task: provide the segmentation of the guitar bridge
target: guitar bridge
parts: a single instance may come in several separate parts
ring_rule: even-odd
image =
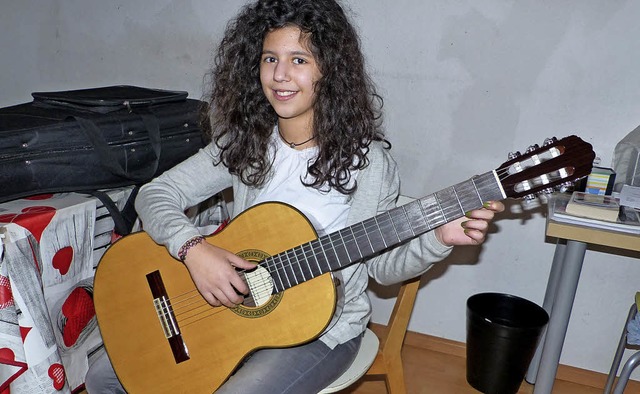
[[[172,306],[164,285],[160,272],[157,270],[146,275],[147,279],[153,298],[154,307],[156,311],[161,327],[168,342],[175,360],[178,363],[188,360],[190,358],[187,347],[183,340]]]

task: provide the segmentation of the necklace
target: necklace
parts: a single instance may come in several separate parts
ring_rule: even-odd
[[[278,127],[278,132],[281,139],[293,149],[297,147],[305,144],[312,140],[316,137],[315,135],[308,139],[304,141],[299,143],[295,143],[287,141],[282,134]]]

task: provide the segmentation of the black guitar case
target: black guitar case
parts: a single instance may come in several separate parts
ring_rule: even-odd
[[[43,193],[87,191],[142,184],[193,154],[207,142],[200,124],[200,115],[206,108],[204,102],[187,98],[187,92],[163,90],[122,85],[88,89],[56,92],[32,92],[33,101],[0,109],[0,202]]]

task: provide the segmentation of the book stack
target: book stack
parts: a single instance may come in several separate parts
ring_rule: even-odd
[[[549,204],[549,218],[554,221],[571,224],[584,225],[602,229],[620,231],[629,233],[640,234],[640,211],[630,207],[620,205],[620,201],[614,197],[590,194],[582,192],[574,192],[570,195],[564,194],[555,194]]]
[[[574,192],[567,204],[566,209],[566,213],[577,216],[613,222],[617,222],[620,210],[620,206],[617,200],[610,196],[592,194],[580,192]]]

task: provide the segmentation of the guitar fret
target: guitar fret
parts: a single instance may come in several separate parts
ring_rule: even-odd
[[[365,229],[368,227],[373,230],[367,231],[365,230],[365,234],[367,237],[371,246],[371,250],[377,252],[383,249],[387,246],[381,233],[378,224],[378,217],[376,216],[372,218],[363,222]],[[366,226],[368,222],[369,226]]]
[[[482,202],[481,198],[475,198],[478,197],[475,186],[473,182],[467,182],[459,186],[460,190],[465,192],[461,200],[461,204],[464,212],[466,212],[481,207],[483,202]]]
[[[316,266],[319,272],[315,273],[314,277],[319,275],[323,273],[324,272],[321,267],[317,257],[317,254],[315,253],[313,248],[314,242],[309,242],[306,244],[309,248],[310,252],[313,257],[315,261]]]
[[[384,243],[384,247],[386,248],[390,245],[393,245],[399,242],[400,240],[398,233],[393,222],[392,211],[390,211],[378,216],[381,220],[376,221],[380,230],[380,234]]]
[[[326,249],[322,243],[322,241],[324,237],[317,239],[318,246],[319,245],[325,260],[325,264],[327,268],[327,270],[331,270],[331,260],[327,254],[326,251],[327,253]]]
[[[296,275],[295,274],[293,271],[292,261],[291,260],[289,255],[289,251],[286,251],[280,254],[285,260],[283,267],[287,273],[288,276],[289,272],[291,272],[295,278]],[[289,269],[288,273],[287,270],[288,267]]]
[[[277,265],[275,255],[266,259],[265,258],[266,268],[270,273],[274,281],[274,286],[280,291],[284,290],[286,287],[284,282],[280,273],[281,269]],[[278,283],[276,283],[276,279],[274,276],[275,273],[277,276]]]
[[[435,194],[440,204],[442,208],[442,204],[452,200],[456,198],[455,194],[452,187],[450,187],[440,191]],[[443,215],[446,223],[447,222],[461,216],[456,216],[457,213],[461,212],[459,208],[453,206],[452,204],[448,203],[442,210]]]
[[[345,261],[350,262],[355,260],[351,260],[351,256],[348,249],[348,245],[344,238],[342,234],[342,230],[340,230],[336,232],[336,234],[339,238],[340,244],[344,250],[345,254],[346,252],[346,257]]]
[[[351,226],[346,229],[350,231],[352,240],[352,245],[355,245],[356,249],[357,249],[358,259],[362,259],[364,256],[364,254],[363,254],[358,241],[353,230],[354,226]]]
[[[471,182],[476,195],[478,198],[478,200],[482,202],[483,200],[477,185],[476,183],[476,179],[480,179],[478,180],[482,181],[482,178],[479,177],[475,177],[471,179]]]
[[[411,203],[403,206],[409,222],[411,226],[414,236],[430,230],[430,226],[426,220],[426,216],[419,201],[415,201]]]
[[[305,271],[295,251],[299,248],[297,247],[292,249],[293,256],[295,259],[295,263],[298,269],[297,271],[302,275],[303,282],[308,280],[312,278],[310,275],[308,279],[306,275],[305,276]],[[287,256],[291,262],[291,257],[289,256],[289,252],[287,252]],[[291,264],[293,270],[293,266],[293,262],[289,264]]]
[[[277,255],[280,265],[279,269],[282,273],[285,278],[286,278],[288,287],[292,287],[293,285],[290,279],[289,275],[287,271],[288,266],[282,259],[282,255],[280,254],[278,255]]]
[[[292,280],[295,281],[295,285],[299,284],[298,277],[295,272],[294,267],[289,259],[288,255],[287,257],[287,262],[284,266],[285,272],[290,281]]]
[[[423,210],[428,212],[425,216],[425,220],[426,220],[430,229],[433,229],[437,227],[442,223],[443,213],[442,208],[438,200],[437,195],[433,194],[420,200],[419,201]],[[429,207],[434,205],[436,205],[435,209],[429,209]],[[423,205],[431,201],[427,207]]]
[[[428,220],[428,215],[425,211],[424,207],[423,206],[423,199],[418,199],[420,200],[417,200],[415,205],[419,207],[421,215],[421,218],[424,223],[426,228],[427,228],[427,231],[432,229],[432,228]]]
[[[464,216],[465,215],[465,211],[463,206],[459,195],[457,189],[456,191],[456,187],[452,187],[451,189],[460,209],[460,216]]]
[[[315,272],[314,271],[307,256],[305,249],[305,245],[308,245],[306,244],[300,246],[300,250],[302,254],[302,258],[305,262],[308,269],[309,274],[312,279],[320,274]]]
[[[342,236],[340,235],[340,231],[338,231],[328,236],[333,246],[333,250],[337,257],[337,261],[350,262],[349,253],[346,248],[346,246],[342,240]]]
[[[327,255],[327,259],[328,265],[331,270],[333,267],[332,263],[337,261],[338,260],[338,256],[329,236],[323,236],[321,239],[324,243],[323,249]],[[327,245],[327,241],[328,243],[328,248]],[[331,252],[329,253],[327,254],[327,252]]]
[[[371,241],[367,233],[366,228],[363,221],[352,227],[354,230],[357,225],[361,230],[359,235],[353,235],[358,239],[357,244],[361,246],[360,250],[363,256],[374,254],[375,250]],[[368,246],[368,250],[366,249]]]
[[[393,210],[390,215],[392,224],[398,237],[399,241],[407,240],[415,235],[412,228],[409,223],[407,214],[403,207],[400,207]]]

